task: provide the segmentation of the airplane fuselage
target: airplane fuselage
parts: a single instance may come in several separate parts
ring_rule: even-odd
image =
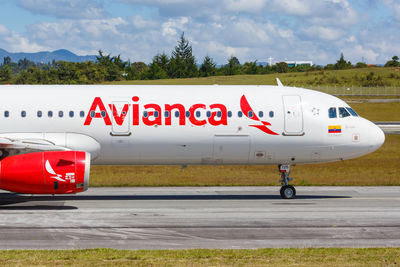
[[[384,140],[384,133],[370,121],[350,113],[348,104],[338,98],[322,93],[306,89],[274,86],[113,86],[103,85],[81,86],[58,85],[34,86],[1,86],[0,113],[0,137],[33,140],[45,140],[54,145],[92,153],[92,164],[188,165],[193,164],[293,164],[335,161],[357,157],[371,152],[379,148]],[[332,113],[336,110],[336,118]]]

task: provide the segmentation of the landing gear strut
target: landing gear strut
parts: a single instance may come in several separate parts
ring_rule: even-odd
[[[280,181],[282,185],[281,189],[280,190],[280,194],[283,199],[291,199],[295,197],[296,193],[296,191],[294,187],[290,185],[289,186],[289,181],[292,181],[293,179],[289,177],[290,173],[290,165],[279,165],[279,170],[281,174],[281,178],[282,178]]]

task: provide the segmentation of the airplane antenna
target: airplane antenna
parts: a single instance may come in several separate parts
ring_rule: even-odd
[[[277,84],[279,87],[283,87],[283,85],[279,78],[276,78]]]

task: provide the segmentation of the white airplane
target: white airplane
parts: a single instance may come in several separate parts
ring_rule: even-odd
[[[381,129],[371,122],[358,116],[344,101],[327,94],[311,90],[283,86],[278,79],[278,86],[128,86],[106,85],[73,86],[67,85],[5,85],[0,87],[0,188],[17,193],[44,194],[57,194],[78,193],[88,189],[90,164],[115,165],[183,165],[248,164],[252,165],[269,164],[278,165],[282,180],[281,197],[287,199],[296,196],[295,188],[289,184],[290,165],[337,161],[358,157],[375,151],[383,144],[385,137]]]

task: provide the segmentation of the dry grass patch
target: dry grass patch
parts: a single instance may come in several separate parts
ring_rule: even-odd
[[[76,250],[59,250],[55,251],[41,250],[36,250],[0,251],[0,265],[5,266],[126,266],[246,266],[349,266],[395,266],[399,264],[400,254],[400,248],[307,248],[303,249],[292,249],[218,250],[214,249],[172,250],[134,251],[106,249]]]
[[[389,103],[350,103],[350,106],[361,116],[371,121],[400,121],[400,102],[391,102]]]

